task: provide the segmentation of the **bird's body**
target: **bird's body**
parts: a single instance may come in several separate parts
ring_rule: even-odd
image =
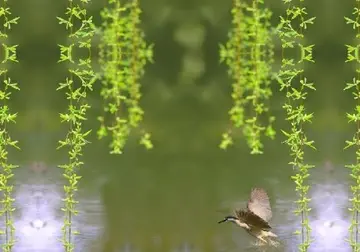
[[[278,236],[271,232],[271,227],[268,222],[271,219],[272,215],[269,198],[265,190],[261,188],[254,188],[251,193],[250,198],[247,205],[247,209],[241,210],[235,210],[235,216],[228,216],[218,223],[230,221],[245,229],[248,233],[255,237],[265,244],[268,243],[275,244],[270,238],[274,238]]]

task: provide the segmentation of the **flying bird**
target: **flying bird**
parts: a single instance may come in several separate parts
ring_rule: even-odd
[[[227,216],[222,220],[217,223],[221,223],[230,221],[245,229],[248,233],[255,237],[260,241],[265,244],[269,243],[275,246],[275,243],[269,238],[275,238],[278,236],[271,231],[271,227],[268,223],[272,216],[272,213],[269,198],[265,190],[261,188],[253,188],[251,192],[250,197],[247,204],[247,208],[242,210],[235,210],[235,216]]]

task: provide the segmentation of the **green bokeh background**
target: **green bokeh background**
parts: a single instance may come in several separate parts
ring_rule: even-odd
[[[100,83],[96,83],[95,90],[88,98],[92,107],[86,127],[94,130],[84,155],[85,165],[80,172],[83,176],[81,187],[90,193],[94,181],[101,175],[107,180],[101,203],[105,208],[104,228],[110,237],[105,241],[104,250],[119,246],[127,241],[131,241],[142,251],[168,251],[185,240],[204,251],[213,251],[215,235],[223,231],[222,239],[226,239],[227,229],[214,225],[222,215],[216,212],[223,201],[245,199],[250,187],[264,184],[272,193],[272,186],[266,183],[266,178],[277,178],[279,188],[292,191],[294,187],[289,177],[292,173],[287,147],[281,143],[285,138],[279,131],[275,141],[265,140],[265,155],[251,156],[243,138],[238,138],[234,147],[224,151],[218,148],[222,132],[226,130],[229,124],[227,112],[231,105],[231,81],[226,73],[226,66],[219,63],[219,44],[226,41],[231,22],[230,12],[232,1],[202,0],[141,0],[143,28],[148,42],[154,43],[154,64],[148,65],[142,83],[142,99],[141,104],[146,113],[142,127],[151,132],[155,148],[148,152],[138,145],[139,136],[133,135],[128,141],[124,154],[120,156],[109,155],[108,141],[97,141],[95,133],[99,125],[95,118],[102,112],[102,102],[99,95]],[[52,166],[66,162],[66,152],[56,150],[58,140],[64,138],[68,126],[60,123],[59,113],[65,111],[67,104],[64,93],[55,91],[59,82],[64,80],[67,72],[65,64],[58,64],[59,50],[57,45],[66,42],[66,30],[57,21],[56,16],[62,16],[68,3],[63,0],[18,0],[9,2],[14,14],[21,17],[19,24],[13,27],[10,36],[11,43],[18,44],[18,59],[20,63],[11,65],[10,76],[19,83],[21,91],[12,94],[11,109],[18,112],[17,123],[9,128],[14,138],[20,141],[21,152],[12,152],[12,161],[25,166],[35,160],[41,160]],[[308,136],[315,141],[317,151],[308,150],[306,161],[319,166],[328,159],[340,169],[346,164],[355,160],[355,152],[350,150],[344,151],[345,140],[351,138],[356,128],[348,123],[344,113],[352,111],[355,103],[350,92],[344,92],[345,83],[353,78],[355,66],[345,63],[346,49],[344,44],[354,43],[354,33],[350,25],[345,25],[344,16],[350,16],[355,1],[310,0],[305,2],[310,16],[316,16],[315,24],[309,27],[306,34],[307,42],[316,45],[313,54],[316,64],[307,64],[306,69],[307,78],[315,84],[317,91],[310,93],[306,102],[308,110],[314,112],[313,124],[306,126]],[[288,127],[282,109],[285,94],[278,92],[279,86],[274,81],[272,109],[277,118],[276,125],[277,129]],[[270,0],[265,3],[273,12],[274,26],[285,9],[281,0]],[[94,0],[88,8],[98,26],[101,22],[99,14],[106,0]],[[162,236],[162,246],[156,247],[152,242],[152,236]],[[279,45],[277,41],[276,62],[274,67],[279,66]]]

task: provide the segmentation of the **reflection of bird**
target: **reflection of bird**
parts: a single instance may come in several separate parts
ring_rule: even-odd
[[[33,172],[41,174],[46,172],[47,168],[45,163],[40,161],[41,162],[35,162],[37,161],[33,162],[30,166],[30,168]]]
[[[272,213],[270,205],[269,198],[265,190],[261,188],[254,188],[251,192],[250,198],[247,204],[247,209],[243,210],[235,210],[235,216],[228,216],[223,219],[218,223],[229,221],[234,223],[245,229],[248,233],[255,237],[264,243],[268,243],[274,244],[274,242],[268,238],[273,237],[277,237],[274,233],[270,232],[271,228],[268,222],[272,218]]]

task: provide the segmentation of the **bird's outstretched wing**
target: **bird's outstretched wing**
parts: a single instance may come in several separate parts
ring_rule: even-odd
[[[251,192],[250,198],[247,204],[247,206],[248,210],[252,212],[256,215],[258,216],[266,222],[267,222],[271,219],[272,215],[272,213],[269,198],[265,190],[261,188],[253,188]]]
[[[242,222],[246,223],[248,226],[253,227],[254,227],[265,230],[270,230],[271,228],[271,226],[264,220],[257,215],[251,212],[252,211],[240,210],[236,210],[235,213],[237,218]]]

